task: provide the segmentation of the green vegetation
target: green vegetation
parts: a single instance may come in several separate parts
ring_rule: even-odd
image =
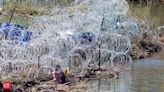
[[[14,0],[6,0],[5,5],[4,3],[3,9],[5,12],[9,12],[9,13],[13,11],[15,7],[15,12],[21,14],[22,14],[37,15],[42,13],[44,11],[41,11],[32,3],[28,0],[27,0],[24,2],[23,3],[19,2],[14,2]]]
[[[5,0],[5,2],[3,6],[3,12],[11,14],[10,15],[10,16],[6,16],[0,17],[0,22],[5,21],[9,21],[10,17],[15,7],[15,13],[18,14],[20,15],[18,16],[24,16],[28,15],[33,16],[39,16],[46,15],[50,13],[50,9],[55,6],[59,6],[64,7],[72,5],[73,0],[60,0],[56,1],[52,0],[45,2],[47,1],[41,0],[18,0],[18,2],[15,2],[15,0]],[[143,5],[130,3],[129,8],[129,13],[134,19],[139,20],[137,19],[142,20],[152,24],[158,25],[160,20],[158,18],[151,16],[151,6],[149,5]],[[16,22],[26,25],[24,26],[28,26],[28,22],[29,18],[25,17],[26,18],[22,17],[15,16],[12,18],[12,22]],[[85,12],[85,7],[82,7],[84,10]]]
[[[26,17],[14,16],[11,21],[11,23],[19,23],[27,27],[28,27],[29,23],[29,18]],[[10,20],[10,16],[1,16],[0,19],[0,23],[4,21],[9,21]]]

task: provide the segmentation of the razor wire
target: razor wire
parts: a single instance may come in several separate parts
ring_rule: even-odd
[[[124,0],[94,0],[90,3],[90,7],[87,11],[87,13],[78,12],[70,15],[66,14],[51,16],[39,16],[32,20],[28,29],[21,27],[16,27],[17,29],[13,28],[16,26],[15,25],[10,27],[6,29],[6,26],[10,26],[10,24],[3,24],[5,26],[2,32],[0,32],[6,36],[1,42],[0,53],[0,57],[4,60],[0,60],[0,65],[2,69],[8,66],[8,62],[12,62],[14,64],[18,66],[23,66],[26,68],[26,64],[18,63],[21,62],[35,63],[39,62],[41,66],[50,66],[54,67],[57,63],[68,67],[72,70],[82,70],[88,67],[92,61],[96,66],[100,61],[102,65],[109,63],[110,65],[106,67],[110,67],[111,64],[114,68],[118,66],[125,66],[131,64],[131,60],[129,54],[131,51],[131,41],[136,39],[139,32],[137,23],[130,18],[127,13],[128,9],[128,3]],[[16,30],[16,31],[11,30],[5,31],[11,28]],[[87,1],[91,1],[91,0],[84,0]],[[13,44],[9,44],[12,42]],[[12,67],[15,69],[13,65]]]

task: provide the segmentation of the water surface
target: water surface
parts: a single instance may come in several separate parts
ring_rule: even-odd
[[[139,60],[131,66],[131,71],[124,75],[122,75],[120,79],[105,79],[93,80],[88,84],[88,88],[87,92],[164,92],[164,60],[160,60],[152,58],[147,59]]]

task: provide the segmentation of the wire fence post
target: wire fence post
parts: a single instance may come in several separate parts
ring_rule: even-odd
[[[8,63],[9,65],[8,69],[9,67],[8,72],[9,73],[13,72],[12,71],[12,69],[11,62]]]

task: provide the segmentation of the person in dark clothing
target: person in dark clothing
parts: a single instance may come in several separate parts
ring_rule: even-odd
[[[0,82],[0,92],[2,92],[3,85],[1,81]]]
[[[65,83],[66,82],[65,77],[65,76],[62,69],[61,68],[59,64],[55,66],[54,77],[57,82],[61,83]]]

